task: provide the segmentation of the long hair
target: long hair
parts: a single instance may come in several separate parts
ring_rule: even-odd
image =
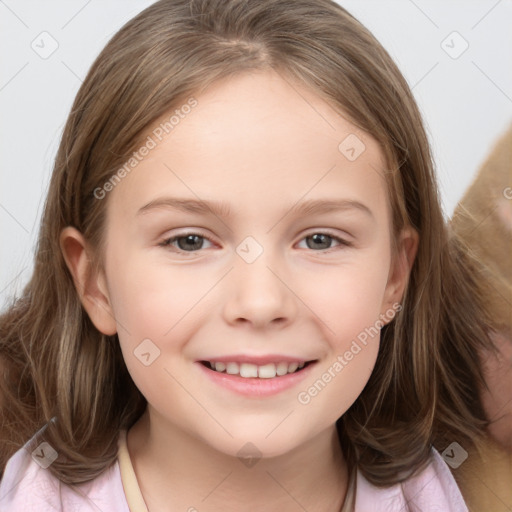
[[[77,484],[93,479],[116,461],[118,429],[130,427],[144,411],[146,401],[129,376],[116,336],[102,335],[93,325],[82,306],[58,244],[62,228],[72,225],[82,232],[95,253],[95,265],[102,268],[107,197],[99,201],[94,193],[127,161],[154,120],[192,95],[197,97],[214,82],[248,71],[273,69],[287,79],[310,89],[378,141],[388,163],[387,179],[395,235],[408,224],[419,232],[420,242],[399,316],[381,331],[381,345],[375,369],[361,395],[337,423],[341,443],[350,463],[357,466],[371,483],[382,486],[399,482],[426,464],[432,445],[456,439],[461,445],[479,437],[485,422],[477,390],[483,383],[476,354],[487,343],[488,317],[479,303],[475,264],[448,230],[440,206],[428,141],[412,91],[389,55],[369,31],[340,6],[330,0],[160,0],[140,13],[116,33],[95,61],[75,98],[58,150],[42,219],[32,279],[0,318],[0,358],[6,370],[0,383],[3,404],[0,467],[4,467],[9,456],[44,424],[44,438],[60,455],[48,469],[64,483]]]

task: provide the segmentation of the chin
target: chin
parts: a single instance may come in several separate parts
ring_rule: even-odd
[[[284,455],[294,450],[297,446],[289,436],[281,436],[272,434],[266,439],[268,432],[262,432],[254,430],[253,432],[248,432],[237,434],[233,433],[233,438],[226,439],[221,443],[217,442],[209,444],[216,450],[230,456],[238,458],[242,462],[248,462],[248,466],[254,461],[259,459],[277,457]]]

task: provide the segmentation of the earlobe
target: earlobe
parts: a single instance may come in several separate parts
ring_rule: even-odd
[[[63,229],[60,236],[60,247],[67,266],[73,278],[73,281],[81,302],[92,322],[101,333],[108,335],[112,335],[118,332],[103,272],[94,271],[89,252],[88,245],[83,236],[77,229],[69,226]]]

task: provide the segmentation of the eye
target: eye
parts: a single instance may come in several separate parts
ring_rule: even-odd
[[[211,244],[213,244],[211,239],[198,233],[183,233],[163,240],[159,245],[163,247],[174,247],[177,252],[195,252],[205,248],[203,243],[207,241]],[[350,247],[351,243],[335,235],[324,232],[315,232],[305,237],[300,241],[305,240],[308,249],[316,250],[314,252],[324,251],[328,251],[333,248],[332,245],[333,240],[339,244],[337,245]]]
[[[177,243],[177,252],[181,251],[188,252],[194,252],[198,250],[203,249],[203,242],[206,240],[211,243],[212,243],[210,239],[197,233],[185,233],[163,240],[159,245],[163,247],[176,247],[174,244]]]
[[[324,250],[328,250],[332,248],[331,245],[332,241],[336,241],[342,246],[351,246],[351,243],[337,236],[327,233],[321,232],[317,232],[311,234],[301,239],[306,241],[307,248],[312,249]]]

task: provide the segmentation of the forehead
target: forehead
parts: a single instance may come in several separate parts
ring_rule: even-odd
[[[376,206],[386,207],[383,154],[377,142],[313,92],[272,71],[242,74],[216,83],[200,95],[194,97],[194,103],[185,101],[164,114],[144,133],[144,140],[151,139],[153,147],[113,192],[112,201],[132,216],[133,208],[147,203],[162,193],[200,198],[215,198],[238,205],[256,215],[263,205],[293,203],[302,198],[311,199],[324,194],[363,195]]]

